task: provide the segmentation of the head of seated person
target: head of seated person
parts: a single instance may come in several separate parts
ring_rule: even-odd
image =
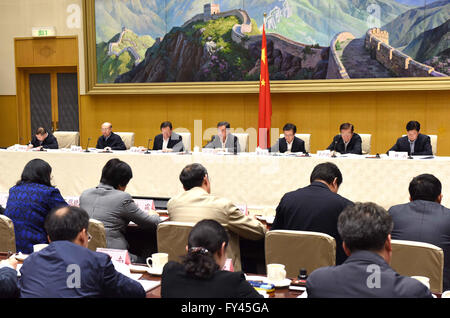
[[[48,133],[46,129],[44,127],[40,127],[38,128],[37,129],[35,135],[38,141],[42,142],[48,137]]]
[[[408,140],[412,142],[416,140],[418,137],[420,129],[420,123],[417,121],[409,121],[406,126]]]
[[[102,173],[100,183],[111,186],[116,190],[125,191],[127,186],[129,182],[133,176],[131,167],[127,163],[120,160],[116,158],[111,159],[107,162],[102,170]]]
[[[102,124],[101,128],[102,136],[106,138],[110,136],[112,132],[112,124],[108,122],[106,122]]]
[[[226,122],[227,121],[222,121],[217,124],[218,134],[218,135],[224,142],[226,139],[228,134],[230,134],[230,123]]]
[[[325,162],[327,163],[322,163],[316,166],[311,174],[310,179],[310,183],[316,182],[320,182],[328,186],[331,192],[337,193],[339,188],[343,181],[342,175],[338,167],[334,164],[330,162]]]
[[[179,178],[186,192],[196,187],[203,188],[207,193],[211,193],[211,187],[209,178],[208,173],[206,169],[203,165],[196,163],[188,165],[184,168],[180,174]]]
[[[186,248],[187,253],[182,262],[185,268],[187,274],[198,279],[207,279],[212,277],[216,271],[220,270],[225,265],[226,259],[226,249],[228,245],[228,236],[223,226],[215,220],[202,220],[195,225],[191,231],[188,238],[188,244]]]
[[[26,164],[22,173],[20,179],[17,183],[17,185],[28,183],[33,183],[45,185],[49,187],[52,187],[51,181],[52,177],[51,178],[52,169],[50,165],[45,161],[41,159],[33,159]]]
[[[369,251],[380,255],[389,265],[392,255],[391,238],[391,234],[393,227],[393,220],[386,210],[374,203],[356,203],[345,208],[338,219],[338,231],[343,241],[343,249],[348,256],[357,251]]]
[[[422,174],[412,179],[409,185],[410,201],[414,201],[419,200],[427,201],[436,202],[440,204],[443,196],[441,192],[442,190],[442,185],[440,181],[434,175],[428,174]]]
[[[296,132],[297,132],[297,128],[294,124],[288,123],[283,127],[283,129],[284,137],[287,143],[291,143],[294,140]]]
[[[166,140],[170,138],[172,136],[172,132],[173,128],[172,123],[169,121],[164,121],[160,126],[160,130],[163,136],[163,139]]]
[[[88,232],[89,222],[89,217],[86,211],[80,208],[72,206],[65,207],[56,209],[49,213],[45,221],[45,228],[47,232],[49,242],[62,241],[69,241],[73,243],[87,248],[90,237]]]
[[[344,143],[348,143],[352,139],[354,132],[354,127],[352,124],[348,123],[344,123],[340,125],[340,134],[344,142]]]

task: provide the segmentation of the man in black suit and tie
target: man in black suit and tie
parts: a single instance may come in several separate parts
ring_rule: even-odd
[[[442,196],[441,192],[442,188],[441,182],[434,176],[429,174],[423,174],[413,178],[409,186],[410,199],[409,203],[397,205],[390,208],[388,212],[392,216],[394,223],[392,234],[393,239],[416,241],[428,243],[435,245],[443,249],[444,255],[444,272],[443,289],[446,290],[450,289],[450,210],[441,204]]]
[[[340,134],[335,136],[332,142],[327,149],[331,151],[337,152],[341,154],[358,154],[358,155],[362,154],[362,140],[360,136],[354,132],[354,126],[349,123],[343,123],[340,127]]]
[[[393,226],[392,219],[385,209],[373,203],[358,203],[348,207],[340,214],[338,222],[338,229],[343,241],[343,248],[348,257],[342,265],[336,266],[319,268],[312,272],[308,278],[306,286],[308,298],[370,298],[374,297],[389,298],[409,297],[414,298],[433,298],[430,290],[423,284],[417,280],[406,276],[402,276],[395,272],[389,265],[392,253],[391,240],[391,233]]]
[[[160,125],[160,129],[161,133],[155,137],[153,146],[153,150],[162,150],[165,152],[180,152],[184,151],[184,147],[181,136],[172,131],[172,122],[166,121]]]
[[[276,215],[271,230],[289,230],[312,231],[325,233],[335,238],[336,242],[336,263],[340,264],[347,258],[342,248],[342,242],[337,229],[337,221],[340,214],[345,207],[352,204],[352,202],[337,194],[339,187],[343,180],[341,172],[335,164],[327,162],[317,165],[314,169],[310,177],[311,185],[285,194],[281,200],[276,210]]]
[[[408,155],[433,155],[430,137],[419,133],[420,129],[420,123],[416,121],[411,121],[406,124],[407,135],[403,137],[398,138],[396,144],[388,151],[404,152],[408,152]]]
[[[288,122],[283,128],[284,137],[279,139],[275,145],[271,147],[270,152],[278,152],[282,153],[289,152],[293,153],[300,152],[306,153],[305,146],[305,142],[301,139],[295,136],[297,129],[295,125]]]
[[[113,133],[112,130],[112,124],[107,122],[106,122],[101,125],[102,136],[99,137],[98,140],[96,147],[98,149],[102,149],[109,148],[112,150],[126,150],[126,147],[123,141],[120,136]]]

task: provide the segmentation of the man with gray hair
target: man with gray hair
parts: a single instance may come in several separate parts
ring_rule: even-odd
[[[112,132],[112,124],[108,122],[106,122],[101,125],[102,136],[99,137],[98,140],[96,147],[98,149],[102,149],[109,148],[112,150],[126,150],[126,147],[120,136],[117,135]]]

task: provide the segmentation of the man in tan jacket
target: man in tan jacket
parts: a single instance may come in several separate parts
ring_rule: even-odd
[[[227,250],[227,256],[233,260],[233,266],[236,271],[241,271],[241,266],[239,240],[240,236],[246,239],[257,240],[264,238],[266,232],[266,228],[262,223],[255,219],[247,216],[238,209],[230,200],[211,195],[210,183],[207,171],[201,164],[196,163],[187,166],[183,169],[180,175],[180,181],[182,182],[185,192],[172,198],[168,203],[168,213],[171,221],[182,222],[191,222],[195,223],[205,219],[213,219],[219,222],[227,229],[229,236],[229,247]]]

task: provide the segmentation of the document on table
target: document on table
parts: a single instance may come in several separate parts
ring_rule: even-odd
[[[159,286],[162,283],[159,281],[141,280],[136,281],[139,282],[142,286],[144,288],[145,292],[147,292]]]

